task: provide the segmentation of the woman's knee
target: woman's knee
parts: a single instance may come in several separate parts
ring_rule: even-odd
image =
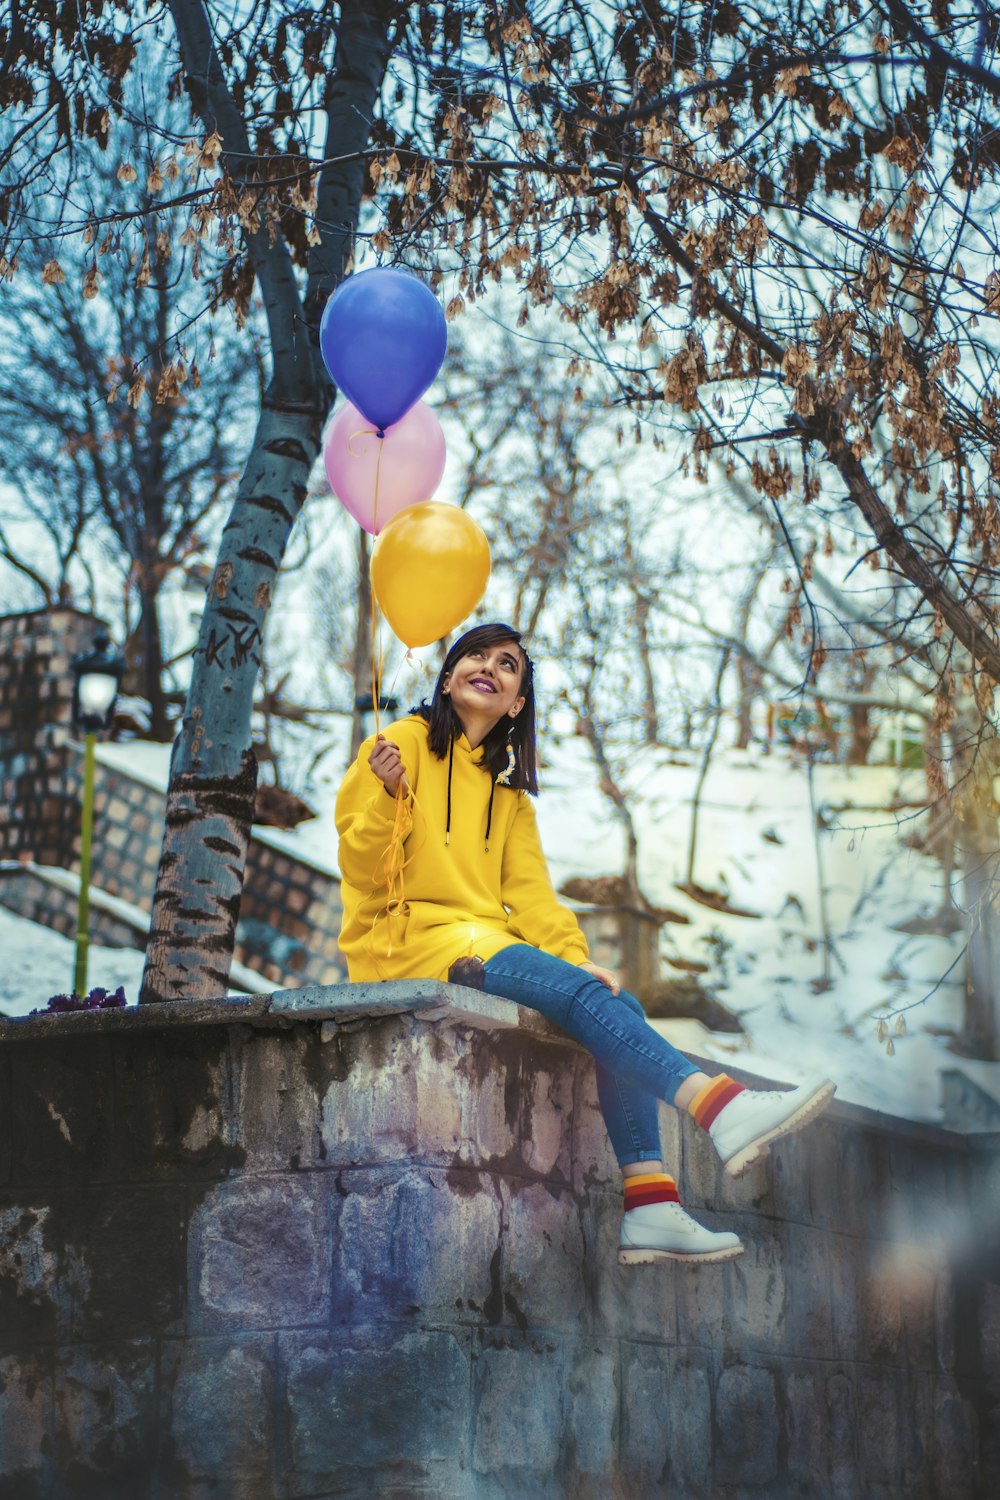
[[[581,990],[586,989],[591,995],[600,993],[612,1010],[623,1007],[629,1010],[642,1019],[647,1019],[643,1004],[630,992],[622,988],[616,995],[595,976],[581,968],[578,972]]]
[[[632,993],[622,989],[616,998],[617,1002],[624,1005],[640,1017],[645,1018],[646,1014],[643,1005]]]

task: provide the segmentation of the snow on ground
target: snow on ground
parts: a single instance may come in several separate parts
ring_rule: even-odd
[[[774,753],[719,751],[703,787],[694,882],[726,894],[731,904],[760,914],[756,917],[730,915],[696,903],[677,889],[685,874],[697,757],[656,750],[639,755],[626,778],[640,843],[639,880],[648,899],[688,915],[691,925],[668,924],[663,930],[664,975],[671,975],[670,957],[709,963],[703,982],[741,1019],[747,1036],[706,1032],[702,1050],[714,1059],[792,1082],[820,1070],[835,1078],[841,1097],[911,1119],[940,1119],[940,1070],[957,1067],[1000,1100],[1000,1066],[958,1058],[936,1032],[961,1028],[965,936],[909,936],[894,925],[940,906],[941,866],[902,841],[920,826],[923,775],[884,767],[814,766],[813,793],[823,824],[820,852],[831,947],[824,955],[817,858],[807,769],[778,748]],[[598,789],[592,761],[582,740],[569,738],[550,746],[537,812],[556,887],[572,875],[619,874],[623,867],[624,839],[610,804]],[[341,769],[326,762],[306,793],[319,816],[289,832],[256,828],[255,834],[328,870],[337,870],[333,803]],[[52,993],[68,984],[73,962],[60,948],[40,981],[37,955],[6,964],[0,999]],[[166,783],[169,748],[133,742],[99,747],[99,758],[163,788]],[[94,983],[124,984],[134,996],[142,956],[95,952]],[[876,1020],[906,1008],[906,1035],[893,1035],[894,1056],[875,1040]],[[0,911],[0,953],[8,956],[12,919]],[[825,958],[832,985],[822,988]]]
[[[639,881],[648,899],[689,916],[690,926],[665,926],[662,955],[710,963],[702,979],[741,1020],[747,1036],[709,1034],[703,1047],[708,1056],[793,1082],[817,1072],[830,1074],[844,1099],[910,1118],[940,1119],[940,1069],[959,1066],[980,1085],[1000,1097],[1000,1065],[978,1064],[957,1057],[930,1028],[961,1028],[964,936],[909,936],[893,925],[939,907],[942,869],[935,861],[908,848],[902,838],[921,827],[917,808],[899,806],[923,797],[923,775],[884,767],[814,766],[813,781],[817,809],[827,828],[819,837],[831,943],[828,990],[817,984],[824,975],[819,875],[806,768],[779,754],[727,751],[715,758],[702,792],[694,883],[726,893],[731,905],[759,913],[757,918],[715,912],[683,894],[696,765],[671,763],[664,751],[642,755],[629,775],[640,846]],[[614,873],[622,868],[624,840],[605,799],[592,787],[581,746],[566,743],[554,758],[538,815],[556,884],[572,874]],[[913,1003],[891,1057],[875,1039],[876,1020]]]
[[[15,914],[0,905],[0,1015],[10,1017],[27,1015],[34,1009],[44,1010],[49,999],[54,995],[71,991],[73,986],[75,948],[72,940]],[[111,992],[124,985],[127,1001],[134,1002],[137,998],[144,960],[143,952],[132,949],[105,948],[93,945],[88,954],[88,989],[101,986]]]

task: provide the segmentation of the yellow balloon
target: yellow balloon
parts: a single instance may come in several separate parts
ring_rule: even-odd
[[[489,543],[481,527],[458,506],[427,500],[404,508],[386,523],[374,543],[370,564],[372,586],[377,600],[393,631],[409,647],[425,646],[447,635],[475,609],[485,593],[491,570]]]

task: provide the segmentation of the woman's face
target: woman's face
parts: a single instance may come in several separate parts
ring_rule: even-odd
[[[464,727],[470,718],[478,725],[486,724],[486,732],[504,716],[516,717],[526,701],[520,691],[524,670],[524,660],[518,644],[511,640],[472,649],[458,661],[454,668],[444,679],[441,690],[451,697],[453,706]]]

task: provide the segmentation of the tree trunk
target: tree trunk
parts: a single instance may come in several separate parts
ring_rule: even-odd
[[[624,521],[624,559],[633,600],[633,618],[636,629],[636,643],[643,683],[643,716],[645,741],[647,745],[658,745],[660,738],[655,674],[653,669],[649,631],[649,618],[653,602],[650,592],[644,584],[634,551],[627,509]]]
[[[980,744],[981,724],[958,714],[952,727],[953,767],[957,788],[956,831],[963,881],[963,901],[968,923],[964,1024],[958,1046],[967,1055],[991,1061],[1000,1061],[1000,886],[997,879],[1000,866],[1000,841],[992,778],[996,768],[996,746],[992,741]]]
[[[849,717],[851,736],[847,759],[849,765],[858,766],[867,764],[868,755],[875,737],[875,731],[868,706],[861,704],[852,704],[849,709]]]
[[[165,823],[165,831],[140,1001],[188,999],[227,993],[256,788],[256,760],[251,749],[243,752],[241,770],[229,777],[202,777],[176,769],[181,738],[175,744]],[[197,839],[192,848],[192,829]]]
[[[275,577],[296,516],[304,500],[309,470],[319,444],[321,411],[284,407],[268,392],[249,461],[226,529],[201,624],[186,707],[172,754],[164,836],[140,1001],[211,998],[226,993],[255,800],[258,763],[251,747],[250,722],[265,620]]]
[[[305,499],[308,473],[319,450],[322,421],[333,394],[318,354],[315,319],[306,338],[304,308],[286,241],[263,230],[249,237],[248,248],[267,316],[273,366],[250,456],[222,542],[201,625],[187,702],[172,757],[165,830],[140,1000],[208,999],[226,994],[256,791],[256,764],[251,745],[251,714],[266,616],[290,531]],[[310,261],[305,305],[318,310],[350,264],[364,177],[363,152],[390,51],[389,23],[394,7],[354,0],[341,6],[334,71],[328,97],[328,129],[317,199],[323,239]],[[225,145],[221,163],[239,187],[252,187],[255,163],[246,127],[230,95],[201,0],[171,0],[191,99],[208,129],[217,129]]]
[[[738,691],[737,714],[737,731],[734,747],[741,750],[748,750],[753,734],[752,710],[754,702],[760,691],[760,671],[740,653],[736,662]]]
[[[736,660],[737,692],[737,732],[734,748],[748,750],[753,737],[753,705],[763,690],[763,672],[761,664],[753,656],[749,648],[749,634],[752,611],[760,586],[770,567],[774,554],[772,548],[763,564],[756,568],[741,598],[734,624],[734,639],[740,644]],[[769,660],[780,638],[780,631],[774,634],[765,653],[765,660]]]
[[[158,607],[158,589],[147,582],[147,570],[143,569],[139,580],[140,614],[138,623],[126,647],[126,654],[131,678],[137,693],[148,701],[150,708],[150,738],[165,743],[172,738],[172,726],[167,713],[168,702],[163,681],[164,665]]]
[[[694,872],[696,859],[699,816],[701,797],[720,727],[722,712],[722,687],[731,651],[726,647],[721,653],[714,686],[711,704],[711,721],[709,731],[700,759],[698,772],[692,795],[690,828],[685,877],[685,885],[690,888],[694,886]]]

